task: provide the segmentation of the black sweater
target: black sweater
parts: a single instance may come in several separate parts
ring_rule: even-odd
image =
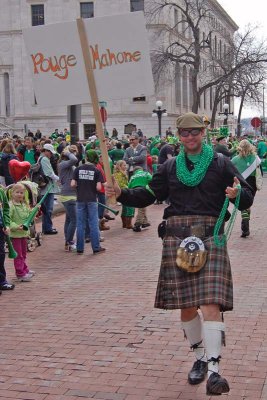
[[[164,220],[171,216],[190,215],[201,215],[218,217],[225,201],[225,189],[229,186],[233,186],[235,175],[239,180],[242,188],[240,199],[239,210],[243,210],[248,208],[252,205],[255,193],[254,191],[242,177],[230,160],[225,157],[220,161],[217,153],[215,153],[214,158],[209,167],[205,176],[198,186],[192,187],[186,186],[177,179],[176,172],[176,162],[172,159],[166,161],[163,165],[159,166],[158,171],[154,174],[149,186],[155,196],[150,191],[145,188],[123,189],[118,201],[128,206],[142,208],[154,203],[156,199],[160,201],[168,200],[170,204],[164,211]],[[190,171],[194,168],[193,164],[187,157],[187,165]]]

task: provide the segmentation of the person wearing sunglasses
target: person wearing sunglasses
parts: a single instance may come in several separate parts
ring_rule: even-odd
[[[129,139],[130,145],[125,151],[123,159],[127,164],[128,168],[128,172],[129,178],[132,176],[134,168],[137,167],[141,167],[145,172],[147,169],[147,151],[146,147],[140,144],[140,138],[138,134],[133,132]]]
[[[206,389],[208,395],[219,395],[230,391],[228,381],[219,374],[219,363],[221,356],[222,338],[224,338],[225,325],[219,312],[231,311],[233,307],[233,287],[230,263],[226,243],[222,241],[219,246],[214,234],[216,224],[220,227],[217,238],[224,238],[224,220],[219,217],[225,203],[226,195],[233,204],[240,194],[238,210],[244,210],[252,205],[255,193],[228,158],[217,154],[212,147],[204,142],[205,128],[202,117],[194,113],[187,113],[177,118],[177,125],[181,146],[179,154],[158,167],[157,171],[146,188],[120,189],[115,181],[107,189],[106,194],[110,196],[115,194],[119,202],[125,205],[140,208],[168,198],[169,206],[165,208],[163,217],[166,222],[165,226],[160,224],[163,241],[162,259],[154,307],[167,310],[181,309],[181,326],[197,359],[188,375],[188,384],[197,385],[207,378]]]

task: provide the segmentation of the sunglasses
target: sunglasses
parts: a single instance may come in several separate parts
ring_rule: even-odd
[[[203,130],[199,129],[188,129],[186,130],[179,130],[179,133],[181,137],[187,137],[191,134],[193,136],[198,136],[201,132]]]

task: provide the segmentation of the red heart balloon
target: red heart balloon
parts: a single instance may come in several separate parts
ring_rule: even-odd
[[[16,183],[27,175],[30,169],[31,165],[28,161],[25,161],[21,162],[17,160],[13,159],[9,161],[8,165],[10,174]]]

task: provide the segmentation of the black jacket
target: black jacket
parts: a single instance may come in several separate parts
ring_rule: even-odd
[[[150,191],[145,188],[127,189],[123,189],[118,201],[128,206],[142,208],[154,203],[155,199],[162,201],[168,199],[170,205],[165,209],[163,218],[165,219],[171,216],[190,215],[201,215],[218,217],[225,201],[225,191],[228,186],[233,186],[235,175],[239,180],[242,186],[239,208],[240,211],[248,208],[252,205],[255,193],[254,191],[242,177],[230,160],[223,156],[223,165],[218,160],[218,154],[214,153],[214,158],[209,167],[205,176],[198,186],[192,187],[186,186],[177,179],[176,172],[176,164],[175,159],[168,160],[162,165],[160,165],[152,180],[149,185]],[[190,171],[194,168],[194,165],[187,158],[187,165]]]

